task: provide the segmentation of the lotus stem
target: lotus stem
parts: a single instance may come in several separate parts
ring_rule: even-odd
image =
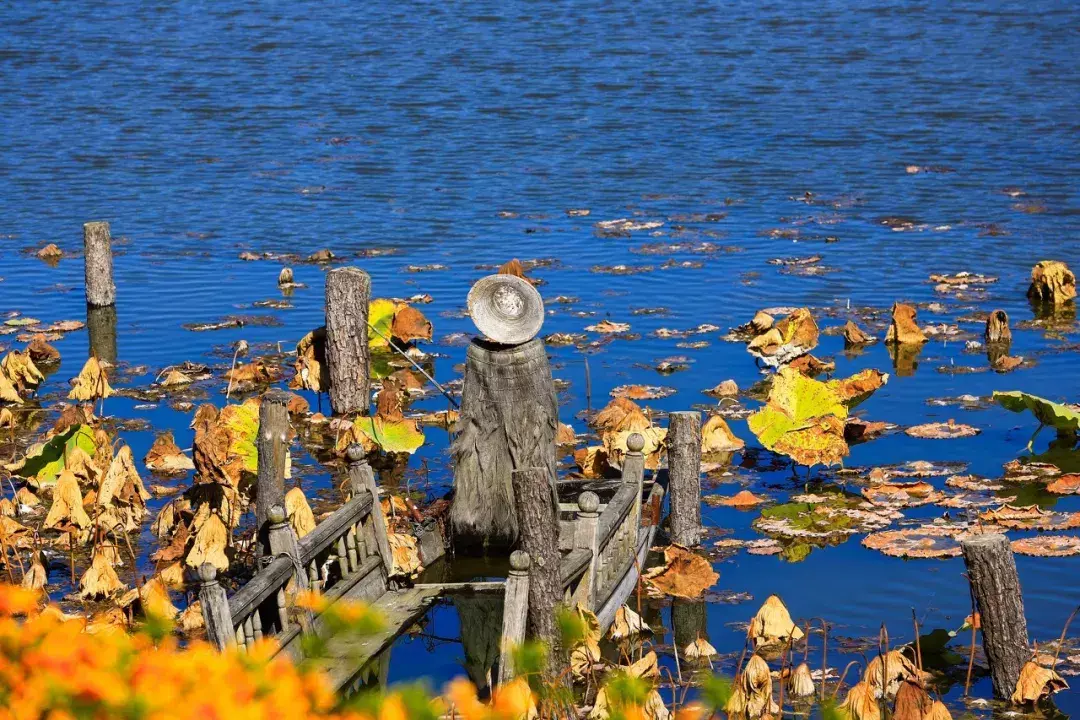
[[[968,578],[969,582],[969,593],[971,601],[972,615],[972,620],[971,624],[972,628],[970,656],[967,671],[964,690],[964,697],[968,697],[970,688],[974,664],[977,625],[976,618],[977,611],[976,606],[976,602],[973,591],[970,586],[970,578]]]
[[[1045,427],[1044,423],[1040,422],[1036,429],[1029,440],[1025,448],[1026,451],[1030,453],[1034,453],[1033,446],[1034,441],[1041,431]]]
[[[923,670],[923,665],[921,651],[920,630],[914,606],[911,610],[914,630],[917,667],[921,673]]]
[[[1064,626],[1056,647],[1051,665],[1051,670],[1055,666],[1063,644],[1065,640],[1068,628],[1080,609],[1080,604],[1072,611]]]
[[[859,661],[857,660],[853,660],[846,665],[843,671],[840,676],[836,687],[832,695],[832,699],[835,700],[840,688],[842,685],[848,671],[852,665],[857,665]]]
[[[366,325],[381,338],[386,341],[389,348],[403,357],[418,371],[437,388],[453,404],[456,409],[460,409],[460,406],[454,397],[411,357],[406,353],[397,348],[392,341],[373,325],[369,321]]]

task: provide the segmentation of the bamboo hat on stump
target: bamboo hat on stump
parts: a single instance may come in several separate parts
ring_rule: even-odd
[[[526,342],[536,336],[542,326],[544,318],[544,306],[539,292],[525,279],[509,274],[493,274],[480,279],[470,290],[467,302],[470,315],[477,328],[490,340],[504,344],[518,344]]]

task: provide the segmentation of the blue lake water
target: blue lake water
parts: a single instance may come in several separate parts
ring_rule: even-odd
[[[605,403],[612,388],[629,382],[672,386],[677,394],[645,403],[661,412],[714,402],[700,391],[732,377],[744,390],[762,377],[745,348],[720,337],[764,307],[810,305],[823,328],[844,323],[843,309],[919,302],[921,323],[945,323],[1000,307],[1014,322],[1013,352],[1037,363],[1009,374],[956,372],[957,365],[987,369],[986,355],[964,353],[964,342],[928,342],[913,373],[897,374],[882,343],[847,358],[840,337],[824,335],[815,355],[835,358],[839,377],[872,366],[894,375],[861,409],[868,418],[906,425],[954,418],[982,430],[975,438],[935,442],[895,434],[852,448],[849,467],[915,460],[965,461],[973,473],[994,477],[1025,445],[1035,423],[997,408],[975,411],[927,405],[927,398],[1020,389],[1075,403],[1080,397],[1075,316],[1054,332],[1015,327],[1034,316],[1024,294],[1033,263],[1055,258],[1080,271],[1080,114],[1080,8],[1060,3],[633,3],[306,4],[224,1],[213,3],[20,3],[0,8],[0,312],[16,311],[47,321],[84,318],[81,258],[45,265],[32,252],[50,241],[77,254],[85,220],[109,219],[115,240],[119,361],[146,370],[131,381],[148,385],[162,367],[188,359],[226,370],[235,341],[288,348],[322,320],[324,266],[294,263],[298,288],[282,310],[252,306],[279,297],[277,262],[239,260],[241,252],[310,254],[324,248],[370,272],[379,297],[431,293],[436,377],[453,381],[465,349],[437,340],[474,329],[461,312],[470,283],[510,257],[558,261],[533,272],[545,297],[577,296],[578,304],[553,307],[542,332],[577,332],[603,318],[629,323],[640,340],[615,340],[589,355],[593,407]],[[866,550],[856,537],[793,563],[743,553],[717,563],[721,589],[752,594],[751,602],[709,605],[708,636],[721,653],[738,653],[744,623],[769,593],[780,593],[798,619],[824,615],[847,637],[874,635],[884,621],[895,643],[909,640],[912,607],[927,627],[958,628],[970,608],[961,559],[901,561]],[[1076,559],[1018,558],[1032,639],[1052,640],[1080,598]],[[427,675],[435,687],[459,671],[460,645],[405,640],[395,648],[394,680]],[[561,418],[584,432],[584,354],[572,347],[551,348],[555,375],[568,383]],[[410,463],[408,482],[439,496],[450,483],[445,432],[428,430],[429,442]],[[180,447],[191,447],[190,414],[117,398],[107,413],[174,430]],[[745,486],[779,499],[802,488],[788,470],[749,468],[710,490],[730,494]],[[984,296],[962,301],[935,291],[929,274],[964,270],[998,276]],[[61,392],[86,358],[86,332],[75,332],[56,344],[65,359],[41,393]],[[198,334],[181,327],[230,315],[270,316],[275,323]],[[750,538],[753,513],[706,507],[706,523]],[[682,349],[653,331],[716,324],[704,349]],[[593,223],[624,217],[664,224],[626,237],[602,237]],[[789,274],[768,259],[812,255],[831,273]],[[728,245],[729,253],[640,252],[659,242]],[[297,482],[312,492],[331,487],[329,474],[302,458]],[[651,366],[674,354],[692,358],[689,370],[662,377]],[[149,430],[120,433],[140,459],[155,436]],[[654,268],[631,276],[594,272],[594,267],[621,264]],[[437,635],[454,637],[456,616],[440,609]],[[732,421],[734,433],[756,445],[744,421]],[[1080,707],[1067,691],[1057,701],[1068,713]],[[210,401],[224,402],[225,382],[213,383]],[[1080,502],[1066,496],[1054,508],[1077,512]],[[942,511],[931,506],[905,514],[929,519]],[[405,267],[432,264],[448,269],[414,274]],[[961,689],[953,684],[946,697],[957,711]],[[960,327],[981,336],[981,323],[960,321]],[[413,408],[444,409],[438,396]],[[659,307],[666,315],[633,314],[634,309]],[[979,680],[974,694],[989,696],[989,681]],[[0,347],[21,347],[9,334]]]

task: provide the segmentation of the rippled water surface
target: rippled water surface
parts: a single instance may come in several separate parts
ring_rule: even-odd
[[[589,354],[594,408],[625,382],[670,385],[678,393],[646,404],[660,412],[714,403],[700,391],[730,377],[745,389],[761,377],[743,346],[720,337],[762,307],[811,305],[822,327],[843,324],[848,306],[886,309],[895,299],[919,303],[922,323],[955,323],[978,336],[982,325],[964,317],[1002,307],[1015,323],[1013,354],[1036,360],[1034,367],[999,376],[961,342],[929,342],[913,371],[898,374],[882,344],[850,357],[837,336],[824,336],[816,355],[836,359],[838,376],[875,366],[894,376],[861,410],[869,418],[906,425],[954,417],[983,431],[972,439],[930,442],[896,434],[853,448],[847,465],[857,467],[919,459],[965,461],[971,472],[994,477],[1026,444],[1033,422],[1005,411],[931,407],[926,399],[1016,388],[1074,402],[1080,399],[1075,316],[1053,332],[1015,327],[1034,315],[1023,294],[1033,262],[1054,257],[1080,269],[1077,191],[1080,10],[1060,3],[670,3],[270,4],[224,0],[214,3],[20,3],[0,8],[0,278],[0,308],[49,321],[84,318],[81,258],[46,265],[32,254],[49,241],[78,254],[83,221],[107,218],[116,238],[120,362],[146,371],[131,382],[146,385],[167,364],[199,359],[225,371],[233,342],[288,347],[322,321],[324,265],[294,264],[298,288],[282,310],[252,306],[279,297],[276,262],[242,262],[241,252],[309,254],[323,248],[368,270],[380,297],[431,293],[438,380],[456,379],[465,350],[438,340],[473,328],[460,311],[471,282],[510,257],[555,261],[536,271],[544,297],[577,296],[574,306],[552,305],[543,333],[576,332],[603,318],[630,323],[639,340],[618,339]],[[742,554],[717,562],[720,589],[751,594],[752,602],[709,605],[707,633],[733,672],[745,622],[769,593],[781,593],[797,618],[826,616],[845,637],[873,636],[885,621],[895,642],[909,640],[912,607],[927,628],[957,629],[970,608],[961,559],[900,561],[863,549],[857,537],[794,562]],[[1079,559],[1019,559],[1031,635],[1039,641],[1054,638],[1080,596]],[[390,678],[414,678],[422,666],[436,685],[460,670],[461,645],[428,639],[399,642]],[[759,452],[736,456],[733,475],[705,485],[727,495],[745,486],[779,499],[803,487],[787,468],[763,470]],[[551,349],[556,377],[568,381],[561,418],[585,431],[584,354],[571,346]],[[439,496],[448,486],[446,434],[429,430],[430,442],[409,465],[408,482]],[[189,414],[117,398],[106,410],[174,430],[181,447],[190,447]],[[929,274],[963,270],[998,276],[985,295],[962,300],[935,292]],[[65,359],[41,393],[60,393],[86,357],[86,333],[76,331],[57,344]],[[180,327],[233,314],[272,317],[275,323],[197,334]],[[705,348],[682,350],[655,330],[716,324]],[[706,507],[706,522],[750,538],[753,513]],[[625,237],[603,237],[593,223],[623,217],[663,224]],[[331,487],[326,470],[301,458],[297,481],[312,492]],[[821,255],[816,275],[788,272],[768,259]],[[433,636],[456,637],[458,616],[444,608],[430,620]],[[672,354],[690,357],[690,369],[662,378],[651,366]],[[151,430],[121,433],[140,458],[154,438]],[[650,269],[630,276],[595,271],[613,264]],[[744,421],[733,421],[734,432],[756,446]],[[691,251],[703,241],[726,248],[712,254]],[[1080,501],[1062,497],[1057,509],[1080,511]],[[447,269],[413,274],[406,266],[431,264]],[[210,400],[224,402],[224,382],[213,383]],[[932,506],[906,514],[929,519],[942,511]],[[1057,699],[1066,712],[1079,706],[1066,692]],[[651,255],[650,243],[683,244]],[[437,396],[413,407],[445,408]],[[0,336],[0,347],[20,347],[13,336]]]

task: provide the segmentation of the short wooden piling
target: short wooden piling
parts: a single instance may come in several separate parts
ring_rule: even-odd
[[[87,305],[87,325],[90,355],[108,363],[115,364],[118,356],[117,345],[117,311],[115,305],[100,307]]]
[[[505,684],[514,677],[515,671],[513,655],[515,649],[523,643],[525,639],[529,601],[530,571],[531,560],[527,552],[518,550],[512,553],[510,559],[510,570],[505,586],[499,662],[499,684]]]
[[[530,637],[544,642],[552,649],[557,637],[555,614],[556,606],[562,595],[559,567],[561,558],[558,548],[559,524],[557,509],[552,503],[554,493],[551,476],[546,468],[533,467],[513,470],[512,478],[521,549],[529,555],[531,562],[527,630]]]
[[[983,645],[990,671],[994,696],[1007,699],[1014,692],[1022,668],[1031,655],[1020,583],[1012,550],[1007,537],[999,533],[976,534],[960,543],[971,587],[980,617]]]
[[[259,414],[259,426],[256,444],[258,459],[257,484],[255,489],[256,499],[256,523],[260,555],[268,555],[271,551],[268,534],[270,509],[276,505],[284,506],[284,480],[289,442],[288,394],[278,389],[272,389],[263,394]]]
[[[87,305],[94,307],[114,306],[116,289],[113,278],[113,263],[109,222],[102,221],[86,222],[83,227],[84,241],[85,294]]]
[[[217,579],[217,570],[211,563],[204,563],[197,569],[200,582],[199,599],[208,639],[221,650],[236,644],[234,627],[226,592]]]
[[[688,547],[699,544],[702,535],[700,469],[702,436],[701,413],[694,411],[682,411],[670,413],[667,438],[668,448],[670,515],[671,542]]]
[[[685,649],[700,638],[708,641],[707,624],[707,607],[704,601],[687,600],[674,597],[671,608],[671,619],[674,639],[675,651],[679,653],[680,657],[684,657]]]
[[[456,549],[460,551],[472,547],[510,547],[517,540],[518,531],[511,474],[517,468],[536,467],[545,469],[554,483],[556,475],[556,434],[558,426],[558,405],[545,346],[540,338],[518,345],[508,346],[477,339],[468,347],[460,417],[456,425],[457,435],[453,445],[455,499],[449,516]]]
[[[357,267],[341,267],[327,272],[325,288],[326,311],[326,353],[330,382],[329,395],[333,413],[337,415],[368,412],[370,405],[370,382],[368,334],[368,315],[372,281],[367,273]]]

